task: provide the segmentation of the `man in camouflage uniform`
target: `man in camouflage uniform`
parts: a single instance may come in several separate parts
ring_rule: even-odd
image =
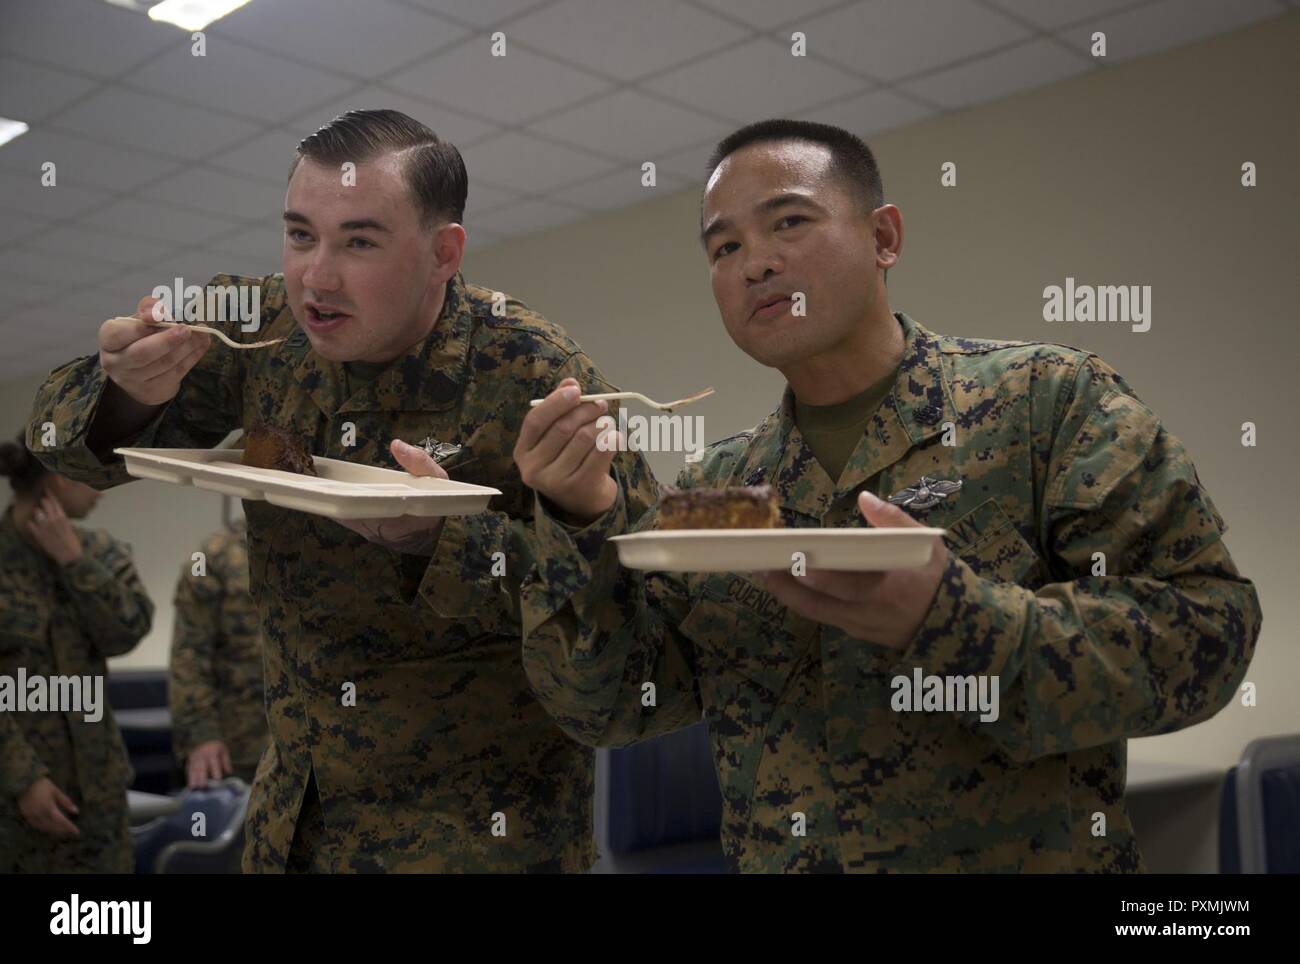
[[[0,461],[24,466],[10,474],[16,490],[15,502],[0,517],[0,675],[15,685],[22,669],[28,681],[42,676],[52,696],[55,677],[79,677],[82,712],[72,707],[37,709],[0,705],[0,873],[131,873],[134,861],[128,826],[127,788],[133,778],[128,756],[107,697],[107,658],[130,652],[150,629],[154,608],[134,568],[130,547],[103,531],[71,526],[69,519],[83,519],[100,496],[88,487],[45,471],[25,450],[8,441],[0,444]],[[96,694],[86,688],[86,676],[102,680],[97,708],[88,706]]]
[[[203,567],[196,574],[194,562],[186,561],[177,585],[168,692],[173,728],[173,747],[186,771],[187,785],[193,789],[232,774],[250,784],[268,739],[263,694],[261,638],[257,609],[249,590],[246,520],[238,519],[231,530],[224,529],[210,536],[202,545]]]
[[[527,405],[568,375],[595,392],[612,390],[579,347],[558,328],[503,293],[469,284],[460,276],[466,172],[455,148],[396,111],[346,113],[300,145],[286,201],[285,273],[258,278],[216,277],[210,286],[260,285],[260,327],[226,326],[242,342],[285,338],[269,348],[234,351],[182,327],[158,332],[139,322],[106,323],[100,333],[101,352],[56,369],[37,395],[32,423],[58,426],[58,447],[29,440],[42,460],[100,488],[129,481],[113,446],[212,447],[233,428],[268,420],[303,436],[314,455],[439,475],[427,452],[399,440],[426,442],[453,479],[500,489],[487,512],[441,520],[401,518],[353,525],[247,500],[250,582],[264,634],[266,704],[271,741],[255,777],[247,826],[245,871],[583,871],[592,864],[592,752],[567,738],[532,696],[520,660],[517,585],[529,558],[525,536],[532,506],[510,457]],[[624,454],[617,458],[628,504],[645,508],[653,491],[644,461]],[[339,170],[355,161],[355,182],[340,184]]]
[[[719,144],[702,211],[715,296],[732,339],[755,359],[781,369],[789,383],[779,406],[752,429],[716,443],[677,480],[682,488],[770,484],[787,528],[932,526],[947,530],[926,567],[883,572],[659,573],[620,570],[609,536],[654,528],[656,519],[614,499],[602,515],[559,520],[538,503],[538,567],[522,587],[526,667],[538,696],[568,732],[592,745],[624,745],[707,718],[724,802],[722,838],[729,860],[741,871],[1138,871],[1143,864],[1124,805],[1127,739],[1173,731],[1209,718],[1231,700],[1251,658],[1262,618],[1253,584],[1239,575],[1221,538],[1226,527],[1181,445],[1114,369],[1090,353],[1050,344],[947,337],[888,307],[882,276],[901,249],[901,215],[881,200],[878,172],[866,146],[845,132],[816,125],[766,121]],[[897,678],[911,682],[917,669],[927,676],[995,680],[1001,693],[997,719],[982,720],[980,710],[918,712],[895,700]],[[866,400],[839,459],[826,416]],[[553,500],[565,486],[536,474],[524,452],[523,477]],[[559,403],[528,416],[525,438],[540,436]],[[789,310],[797,293],[807,295],[807,317]]]

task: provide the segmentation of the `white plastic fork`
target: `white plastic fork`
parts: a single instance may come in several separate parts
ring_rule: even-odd
[[[638,392],[623,392],[582,395],[577,399],[581,402],[603,400],[632,399],[638,400],[649,407],[663,411],[670,411],[674,408],[692,403],[714,394],[714,389],[710,387],[694,394],[671,402],[660,403]],[[534,399],[530,401],[530,407],[535,407],[543,403],[544,399]]]

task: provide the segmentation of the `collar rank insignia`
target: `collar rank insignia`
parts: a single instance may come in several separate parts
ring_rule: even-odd
[[[935,480],[923,475],[919,482],[905,488],[889,497],[888,501],[892,504],[911,509],[927,509],[938,504],[961,489],[963,484],[961,480],[953,481]]]

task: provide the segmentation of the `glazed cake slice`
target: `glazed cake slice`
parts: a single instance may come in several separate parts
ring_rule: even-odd
[[[304,439],[295,432],[264,422],[258,422],[246,433],[241,463],[249,466],[280,470],[300,474],[316,476],[311,454]]]
[[[701,529],[764,529],[781,527],[776,494],[770,485],[744,487],[730,487],[718,489],[699,488],[679,489],[668,486],[663,487],[659,503],[657,527],[662,530]]]

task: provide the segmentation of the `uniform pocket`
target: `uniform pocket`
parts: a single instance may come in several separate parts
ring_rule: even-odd
[[[1020,534],[1013,521],[995,498],[990,498],[955,520],[947,524],[944,538],[951,551],[965,562],[977,576],[999,582],[1023,584],[1041,562],[1040,557]]]

